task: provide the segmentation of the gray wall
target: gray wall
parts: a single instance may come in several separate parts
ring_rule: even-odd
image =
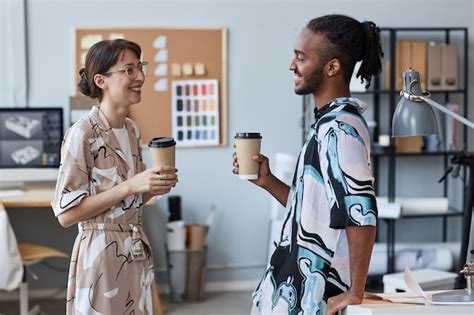
[[[172,1],[150,0],[131,1],[93,0],[82,1],[46,0],[28,0],[29,83],[31,106],[67,106],[69,96],[74,92],[73,51],[73,31],[75,27],[116,26],[168,26],[211,27],[222,26],[228,28],[228,143],[232,142],[231,135],[240,130],[259,130],[263,135],[263,152],[271,157],[278,152],[297,154],[301,144],[301,99],[293,94],[292,75],[288,69],[295,37],[310,18],[336,12],[374,21],[381,26],[468,26],[472,34],[473,5],[470,0],[433,1],[417,0],[304,1],[300,0],[272,1]],[[260,277],[266,259],[270,209],[270,196],[247,182],[238,180],[231,172],[231,145],[223,148],[181,149],[177,151],[177,163],[180,175],[179,185],[172,193],[182,195],[185,220],[189,222],[203,222],[210,206],[216,205],[218,212],[208,238],[208,281],[254,281]],[[71,249],[76,229],[61,230],[52,218],[52,211],[42,210],[9,211],[19,240],[44,241],[64,249]],[[164,221],[166,210],[166,200],[161,200],[157,206],[146,209],[146,225],[155,248],[158,269],[163,270]],[[398,227],[403,240],[417,239],[420,224],[426,226],[423,240],[440,240],[440,223],[434,219],[412,222],[403,221]],[[431,176],[421,185],[408,186],[415,169],[413,164],[405,163],[406,169],[398,169],[404,180],[400,185],[401,192],[427,195],[425,191],[440,191]],[[35,287],[57,287],[65,284],[65,274],[47,274],[40,270],[41,281]],[[442,173],[442,163],[428,162],[425,174]],[[459,220],[450,220],[451,230],[459,229]],[[458,230],[449,234],[451,240],[459,240]],[[469,74],[474,74],[472,61]],[[0,12],[0,19],[4,18],[5,12]],[[160,273],[161,282],[166,278]]]

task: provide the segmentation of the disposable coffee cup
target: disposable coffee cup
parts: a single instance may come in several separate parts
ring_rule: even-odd
[[[259,167],[259,162],[252,160],[253,156],[260,154],[261,142],[262,137],[260,133],[248,132],[242,132],[236,134],[234,138],[235,142],[237,158],[239,166],[239,178],[242,179],[253,180],[258,179]]]
[[[158,137],[150,140],[148,146],[150,149],[152,161],[154,167],[166,166],[170,166],[175,167],[175,150],[176,144],[175,140],[171,137]]]

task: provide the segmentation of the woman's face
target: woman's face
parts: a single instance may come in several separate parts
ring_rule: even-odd
[[[132,50],[126,49],[121,55],[117,63],[110,68],[107,75],[105,75],[106,88],[103,91],[103,99],[109,100],[113,103],[127,106],[141,102],[141,89],[144,82],[145,76],[141,69],[140,60]]]

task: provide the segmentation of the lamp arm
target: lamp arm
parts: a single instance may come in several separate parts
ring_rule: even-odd
[[[416,96],[420,99],[424,101],[436,109],[446,114],[459,121],[463,124],[471,128],[472,129],[474,129],[474,122],[473,122],[458,114],[450,110],[438,103],[434,101],[428,97],[420,96]]]

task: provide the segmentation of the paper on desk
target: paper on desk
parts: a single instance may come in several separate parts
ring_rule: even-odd
[[[428,296],[426,294],[420,286],[416,281],[411,271],[408,267],[405,267],[404,274],[404,281],[408,289],[422,297],[423,299],[428,300]]]
[[[404,271],[404,281],[407,288],[417,295],[422,297],[426,303],[436,305],[474,305],[474,302],[444,302],[432,301],[431,294],[436,293],[438,293],[436,292],[432,292],[429,294],[423,291],[423,290],[420,286],[416,281],[411,271],[407,266]],[[442,292],[443,291],[438,291],[438,292]]]
[[[424,305],[425,303],[424,299],[419,296],[418,294],[411,292],[389,293],[370,293],[366,292],[364,297],[371,298],[377,300],[383,300],[388,301],[393,303],[414,304],[419,304]]]

